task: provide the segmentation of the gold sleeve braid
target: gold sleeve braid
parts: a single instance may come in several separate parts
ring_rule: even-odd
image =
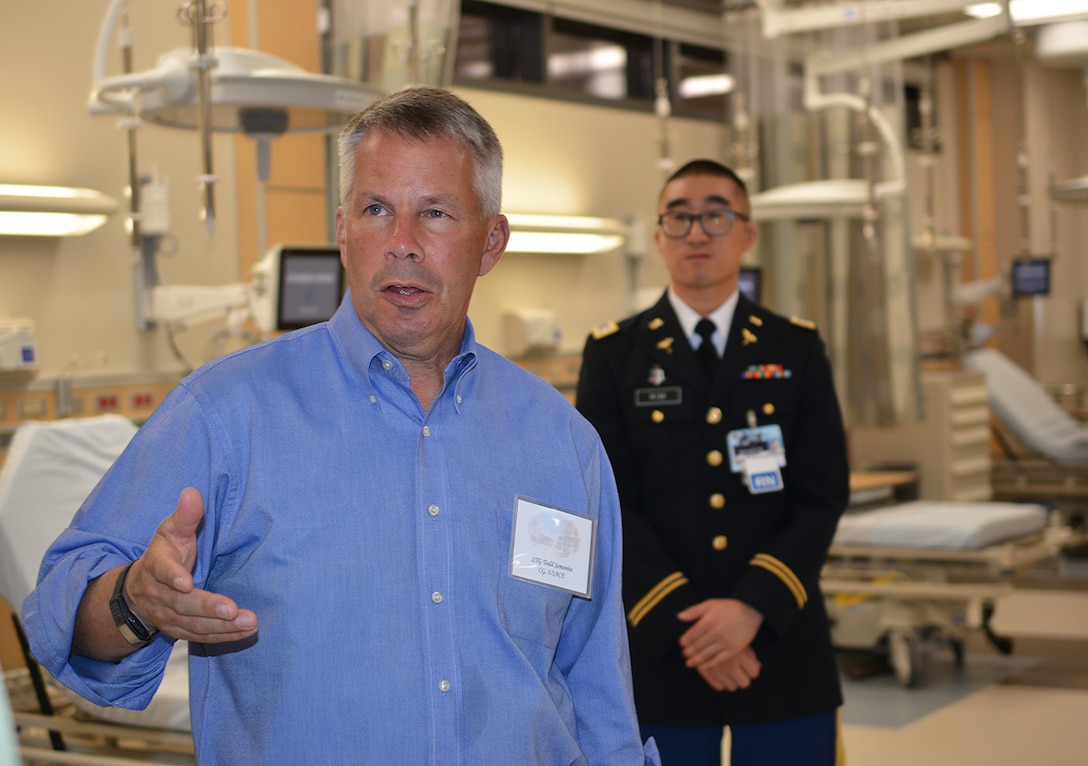
[[[689,581],[681,572],[677,571],[667,576],[656,585],[630,609],[627,615],[628,621],[632,627],[636,627],[641,620],[669,594]]]
[[[806,590],[794,572],[780,560],[766,553],[759,553],[749,562],[755,566],[759,566],[769,571],[780,579],[792,593],[797,602],[799,608],[803,608],[808,600],[808,596]]]

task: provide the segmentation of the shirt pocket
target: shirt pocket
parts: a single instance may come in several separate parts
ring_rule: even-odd
[[[573,596],[554,588],[525,581],[507,575],[499,586],[500,601],[499,606],[500,619],[506,632],[512,637],[542,645],[554,650],[558,646],[567,611]]]
[[[504,573],[499,576],[497,606],[500,622],[508,635],[553,649],[558,645],[567,611],[573,595],[562,590],[516,578],[510,574],[510,552],[507,556]],[[513,513],[499,515],[499,537],[509,546],[512,539]]]

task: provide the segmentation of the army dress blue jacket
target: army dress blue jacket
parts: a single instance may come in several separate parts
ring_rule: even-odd
[[[623,530],[623,591],[631,649],[636,705],[641,723],[664,725],[718,725],[764,723],[830,711],[842,704],[841,690],[819,578],[838,520],[849,500],[849,474],[843,421],[824,344],[810,322],[782,317],[739,295],[723,358],[709,382],[665,294],[650,310],[599,329],[586,341],[576,406],[598,429],[614,468],[620,495]],[[766,618],[752,646],[763,667],[760,675],[747,690],[717,692],[685,664],[678,641],[691,624],[679,621],[677,613],[708,598],[736,598],[756,608]],[[752,493],[730,459],[729,434],[741,435],[753,424],[780,428],[785,458],[778,491]]]

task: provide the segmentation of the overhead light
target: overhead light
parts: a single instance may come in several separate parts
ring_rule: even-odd
[[[1088,16],[1088,0],[1010,0],[1009,11],[1013,23],[1020,26],[1037,24]],[[967,15],[977,18],[997,17],[1002,11],[1002,4],[997,2],[984,2],[967,6],[964,11]]]
[[[684,99],[689,99],[722,95],[732,92],[735,86],[734,78],[730,74],[720,73],[687,77],[681,80],[678,89],[679,95]]]
[[[117,208],[117,201],[95,189],[49,186],[0,184],[0,235],[25,236],[80,236],[99,228]]]
[[[506,248],[507,252],[530,253],[583,254],[607,252],[621,247],[627,238],[628,226],[623,222],[615,219],[592,217],[530,214],[507,214],[512,236]]]

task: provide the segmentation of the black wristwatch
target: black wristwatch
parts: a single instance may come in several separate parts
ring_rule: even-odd
[[[124,592],[124,585],[132,563],[128,563],[121,572],[117,580],[110,602],[110,610],[115,623],[122,636],[131,644],[137,646],[145,646],[155,639],[159,632],[157,628],[147,625],[131,611],[125,599]]]

